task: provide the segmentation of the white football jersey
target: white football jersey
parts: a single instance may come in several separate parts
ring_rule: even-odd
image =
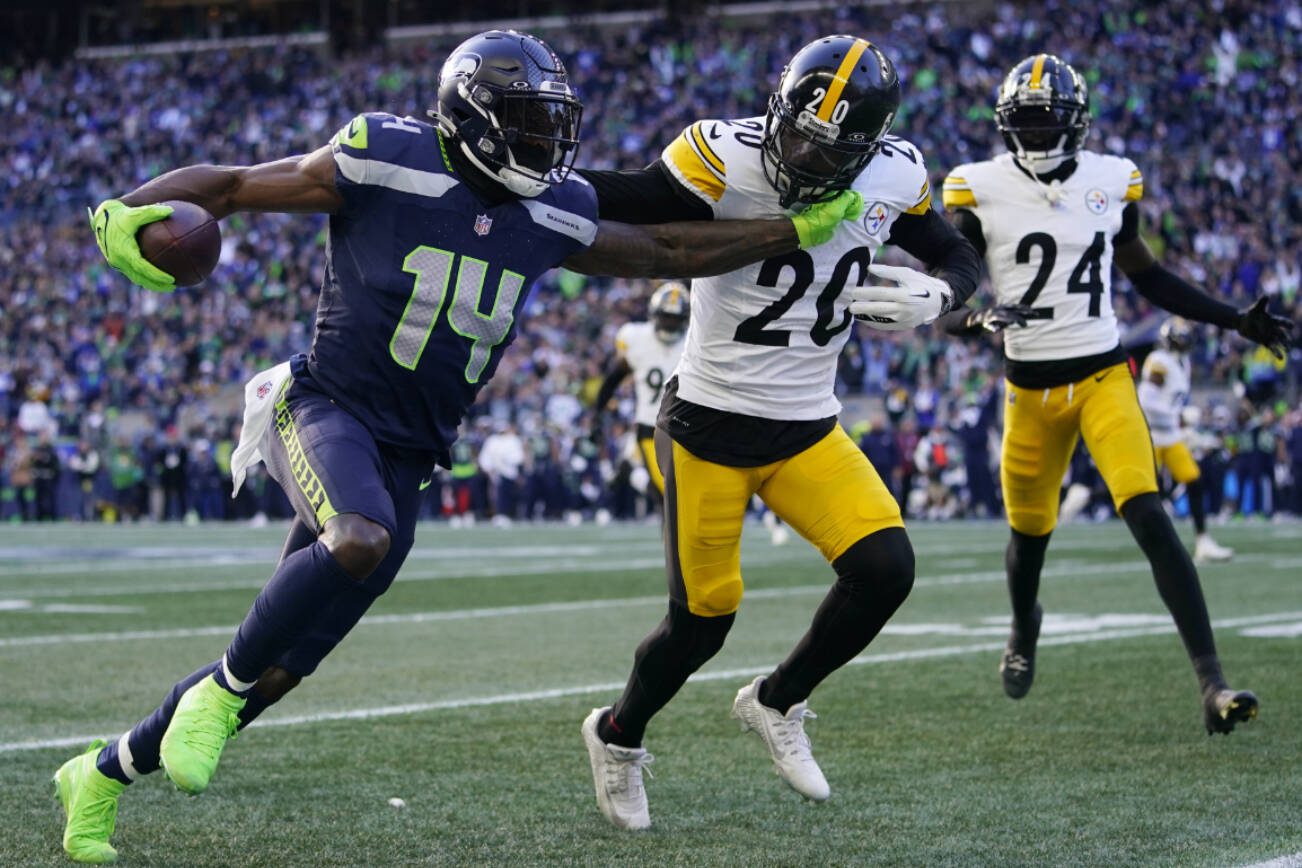
[[[1064,182],[1045,185],[1020,170],[1009,153],[986,161],[957,166],[945,180],[941,198],[948,209],[968,209],[978,217],[987,246],[985,260],[998,304],[1024,304],[1036,309],[1036,316],[1025,328],[1014,327],[1003,331],[1006,356],[1017,361],[1056,361],[1107,352],[1119,344],[1119,333],[1111,297],[1112,240],[1122,226],[1122,212],[1127,203],[1141,199],[1144,187],[1139,169],[1128,159],[1081,150],[1076,170]]]
[[[1163,447],[1172,445],[1184,439],[1180,426],[1180,415],[1188,400],[1191,386],[1190,363],[1186,356],[1157,348],[1146,357],[1142,370],[1141,382],[1137,388],[1140,402],[1150,426],[1154,446]],[[1159,387],[1148,378],[1154,371],[1163,375],[1163,384]]]
[[[677,366],[683,351],[684,341],[683,335],[672,343],[665,343],[656,335],[654,325],[649,322],[629,322],[620,327],[616,334],[616,349],[629,365],[634,379],[636,404],[635,423],[654,427],[664,386]]]
[[[925,214],[932,201],[923,156],[908,142],[887,136],[881,150],[852,186],[864,196],[865,212],[858,220],[842,222],[831,240],[808,251],[797,250],[719,276],[692,280],[691,319],[678,372],[678,395],[687,401],[721,410],[776,420],[815,420],[838,414],[841,406],[834,393],[837,358],[850,333],[849,287],[870,283],[869,266],[900,213]],[[760,147],[763,130],[763,117],[740,120],[706,120],[692,124],[664,150],[661,158],[677,179],[710,206],[717,219],[752,219],[788,216],[762,168]]]

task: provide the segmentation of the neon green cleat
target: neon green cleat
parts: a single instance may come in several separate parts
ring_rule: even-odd
[[[103,775],[95,766],[99,751],[107,744],[102,740],[95,740],[86,751],[63,764],[52,779],[58,799],[67,818],[62,841],[65,852],[75,862],[99,864],[115,862],[118,852],[108,843],[114,831],[119,797],[127,785]]]
[[[188,689],[181,697],[161,742],[160,759],[167,774],[180,790],[192,795],[198,795],[206,789],[215,771],[226,741],[235,738],[239,721],[238,714],[245,704],[245,698],[236,696],[223,688],[209,675]]]

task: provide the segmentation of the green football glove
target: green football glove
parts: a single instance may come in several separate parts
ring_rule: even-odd
[[[175,288],[175,279],[146,260],[140,251],[136,238],[137,231],[144,225],[165,219],[174,211],[171,206],[154,204],[131,208],[115,198],[102,202],[90,217],[97,244],[107,262],[137,285],[156,292],[172,292]]]
[[[863,203],[861,195],[855,191],[845,190],[830,200],[812,205],[800,213],[791,217],[797,233],[800,248],[805,249],[819,245],[829,240],[842,220],[853,220],[858,218],[862,211]]]

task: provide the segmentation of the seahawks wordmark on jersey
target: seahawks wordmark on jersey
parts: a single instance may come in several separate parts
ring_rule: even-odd
[[[330,218],[325,276],[307,372],[317,386],[366,425],[379,443],[433,452],[445,467],[462,417],[512,341],[526,296],[537,276],[593,243],[597,229],[596,192],[575,173],[534,198],[487,206],[453,172],[435,127],[415,119],[377,113],[360,115],[332,139],[342,209]]]
[[[849,288],[873,281],[867,270],[876,251],[889,237],[891,227],[901,213],[923,214],[930,208],[930,191],[922,155],[910,143],[890,136],[851,188],[863,195],[865,210],[860,220],[842,222],[830,241],[809,250],[796,250],[719,276],[692,280],[692,317],[678,371],[678,397],[696,404],[735,413],[780,420],[814,420],[836,415],[841,407],[834,393],[836,360],[850,333]],[[719,219],[777,218],[788,214],[779,206],[779,196],[765,177],[760,151],[763,117],[738,120],[707,120],[692,124],[662,152],[662,159],[679,182],[702,199]]]
[[[628,364],[634,380],[636,401],[635,424],[654,427],[664,386],[676,368],[683,351],[684,340],[682,336],[671,343],[664,342],[656,335],[654,324],[647,322],[632,322],[622,325],[615,336],[616,349]]]
[[[1191,384],[1189,361],[1186,356],[1157,348],[1145,360],[1142,371],[1142,380],[1138,387],[1138,397],[1150,426],[1152,439],[1155,446],[1160,448],[1170,446],[1184,439],[1180,416],[1188,400]],[[1160,387],[1149,378],[1154,372],[1161,375],[1163,382]]]
[[[1123,207],[1143,196],[1142,176],[1132,161],[1082,150],[1077,154],[1077,169],[1064,181],[1046,185],[1019,169],[1011,154],[956,167],[945,180],[942,195],[946,208],[971,210],[980,220],[987,247],[985,258],[998,305],[1024,304],[1036,310],[1026,328],[1011,328],[1004,332],[1006,357],[1019,361],[1055,361],[1107,352],[1119,344],[1119,334],[1111,298],[1113,238],[1121,228]]]

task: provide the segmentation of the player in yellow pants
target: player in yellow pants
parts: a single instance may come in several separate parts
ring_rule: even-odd
[[[1187,402],[1191,386],[1191,366],[1187,355],[1194,343],[1193,327],[1181,317],[1172,317],[1163,323],[1159,331],[1158,346],[1145,358],[1137,392],[1151,430],[1158,467],[1167,467],[1176,483],[1184,486],[1196,535],[1194,554],[1195,564],[1232,559],[1233,551],[1216,543],[1206,531],[1205,503],[1200,471],[1184,440],[1182,413]]]
[[[1156,585],[1173,618],[1199,682],[1207,731],[1226,732],[1257,714],[1257,699],[1251,692],[1231,690],[1223,675],[1197,573],[1161,504],[1148,426],[1135,393],[1112,304],[1111,276],[1114,263],[1149,301],[1175,313],[1233,330],[1282,354],[1292,322],[1267,312],[1265,298],[1243,311],[1234,310],[1161,266],[1139,233],[1139,202],[1144,194],[1143,174],[1130,159],[1084,149],[1091,118],[1086,82],[1070,65],[1043,52],[1026,58],[1010,69],[999,92],[994,115],[1009,153],[954,168],[944,183],[943,197],[958,227],[984,256],[998,306],[980,311],[955,311],[944,318],[944,327],[953,334],[1003,331],[1008,387],[1001,473],[1011,536],[1005,561],[1013,614],[1011,634],[999,666],[1005,693],[1018,700],[1030,690],[1043,611],[1037,598],[1044,557],[1058,514],[1059,489],[1077,439],[1083,437],[1111,492],[1114,503],[1150,563]]]

